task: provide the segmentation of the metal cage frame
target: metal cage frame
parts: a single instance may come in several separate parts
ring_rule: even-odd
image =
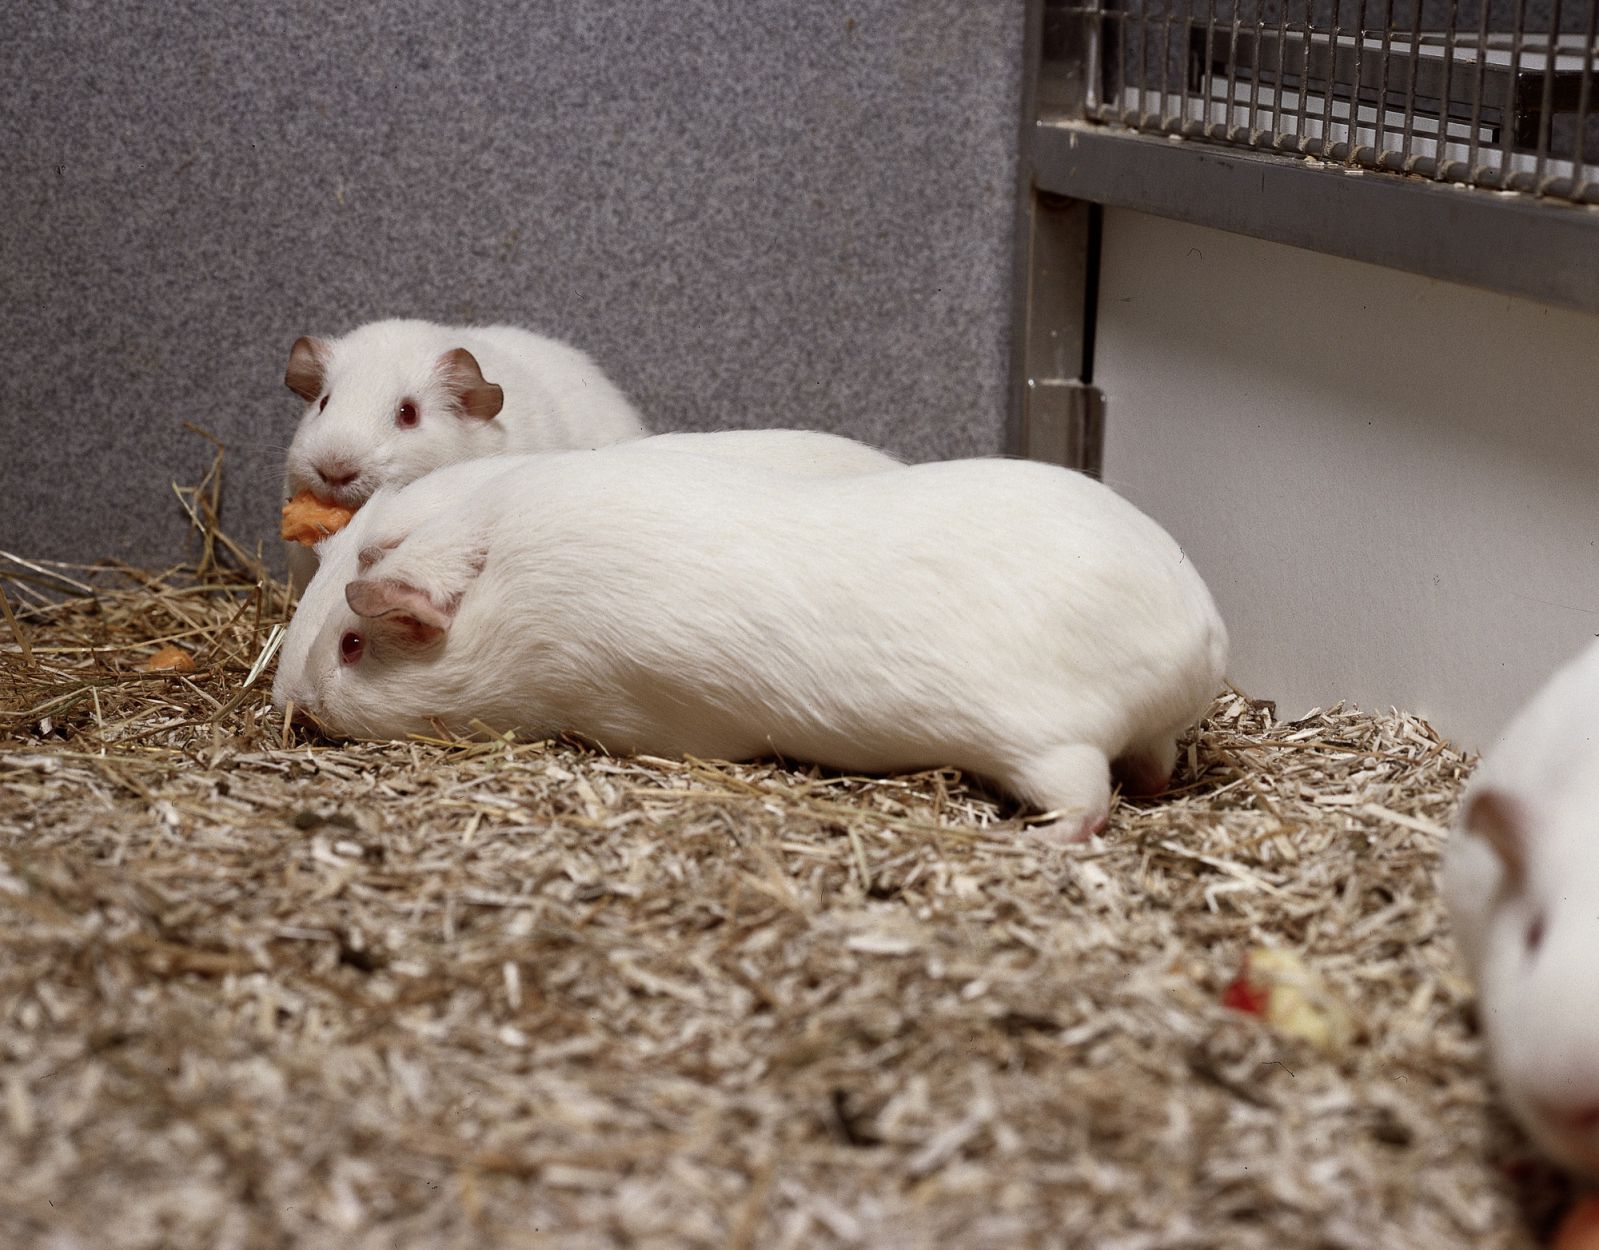
[[[1009,447],[1017,453],[1097,472],[1106,408],[1092,381],[1100,211],[1105,207],[1126,208],[1599,314],[1599,204],[1599,164],[1582,160],[1587,113],[1599,105],[1593,32],[1562,80],[1551,57],[1537,62],[1538,42],[1523,37],[1503,64],[1474,73],[1474,99],[1460,101],[1447,83],[1466,58],[1408,57],[1395,100],[1393,33],[1383,58],[1367,58],[1362,45],[1374,37],[1271,25],[1216,24],[1211,0],[1204,25],[1163,14],[1179,31],[1155,58],[1138,51],[1135,93],[1116,91],[1133,56],[1116,33],[1130,18],[1109,16],[1101,0],[1028,0],[1013,280],[1015,295]],[[1284,104],[1273,94],[1262,113],[1262,96],[1296,80],[1322,87],[1323,121],[1314,134],[1289,132],[1269,115]],[[1555,106],[1569,106],[1579,120],[1565,169],[1556,166],[1549,119]],[[1414,139],[1428,99],[1444,141],[1430,152]],[[1217,119],[1201,76],[1226,71],[1227,98]],[[1384,112],[1397,103],[1398,152],[1379,141],[1390,129]],[[1203,90],[1207,103],[1196,118],[1188,100]],[[1333,111],[1342,98],[1343,135]],[[1587,0],[1589,27],[1599,0]],[[1308,116],[1303,90],[1296,104]]]

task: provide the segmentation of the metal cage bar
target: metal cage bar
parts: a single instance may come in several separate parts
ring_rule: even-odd
[[[1279,0],[1275,11],[1263,0],[1208,1],[1196,12],[1196,0],[1102,0],[1063,0],[1050,6],[1096,34],[1098,94],[1076,116],[1145,131],[1302,154],[1365,168],[1419,174],[1440,182],[1525,191],[1553,199],[1599,204],[1599,124],[1594,123],[1597,0],[1549,0],[1530,20],[1528,0],[1480,0],[1474,10],[1457,0],[1414,1],[1402,12],[1399,1],[1341,0]]]

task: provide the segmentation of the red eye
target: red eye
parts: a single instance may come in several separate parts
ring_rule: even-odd
[[[416,426],[419,421],[419,415],[414,401],[406,400],[398,408],[395,419],[398,426],[402,428],[408,428]]]
[[[330,393],[323,395],[319,403],[318,410],[320,412],[324,412],[330,397]]]
[[[354,630],[344,632],[340,641],[340,657],[343,664],[349,665],[358,662],[364,652],[365,640],[363,636]]]

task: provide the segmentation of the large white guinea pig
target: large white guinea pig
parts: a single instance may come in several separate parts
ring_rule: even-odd
[[[287,454],[286,491],[290,497],[309,490],[320,498],[356,509],[380,487],[405,484],[440,466],[487,455],[596,447],[645,434],[645,423],[620,391],[588,356],[567,344],[511,326],[457,327],[416,320],[386,320],[366,324],[334,340],[299,337],[291,351],[284,384],[308,403]],[[314,560],[303,547],[290,548],[291,571],[301,585],[314,568]]]
[[[1539,1145],[1566,1166],[1599,1177],[1599,856],[1599,642],[1558,671],[1515,717],[1469,782],[1443,859],[1443,887],[1459,948],[1478,988],[1478,1014],[1502,1098]]]
[[[809,477],[633,443],[593,452],[517,457],[444,469],[409,487],[379,494],[320,549],[324,563],[291,624],[281,652],[273,702],[305,708],[331,733],[382,738],[481,723],[534,736],[576,730],[614,751],[743,759],[773,754],[856,771],[956,765],[1059,817],[1057,827],[1072,836],[1100,828],[1109,810],[1111,761],[1140,789],[1160,789],[1175,762],[1175,739],[1202,714],[1223,676],[1227,636],[1204,582],[1176,543],[1151,520],[1100,483],[1063,469],[1027,461],[963,460],[847,476]]]

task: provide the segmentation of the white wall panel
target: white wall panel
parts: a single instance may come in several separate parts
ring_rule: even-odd
[[[1105,478],[1177,534],[1210,582],[1234,636],[1233,681],[1290,716],[1340,699],[1419,712],[1468,747],[1486,746],[1510,712],[1553,667],[1599,631],[1599,318],[1132,212],[1106,211],[1095,378],[1109,398]]]

